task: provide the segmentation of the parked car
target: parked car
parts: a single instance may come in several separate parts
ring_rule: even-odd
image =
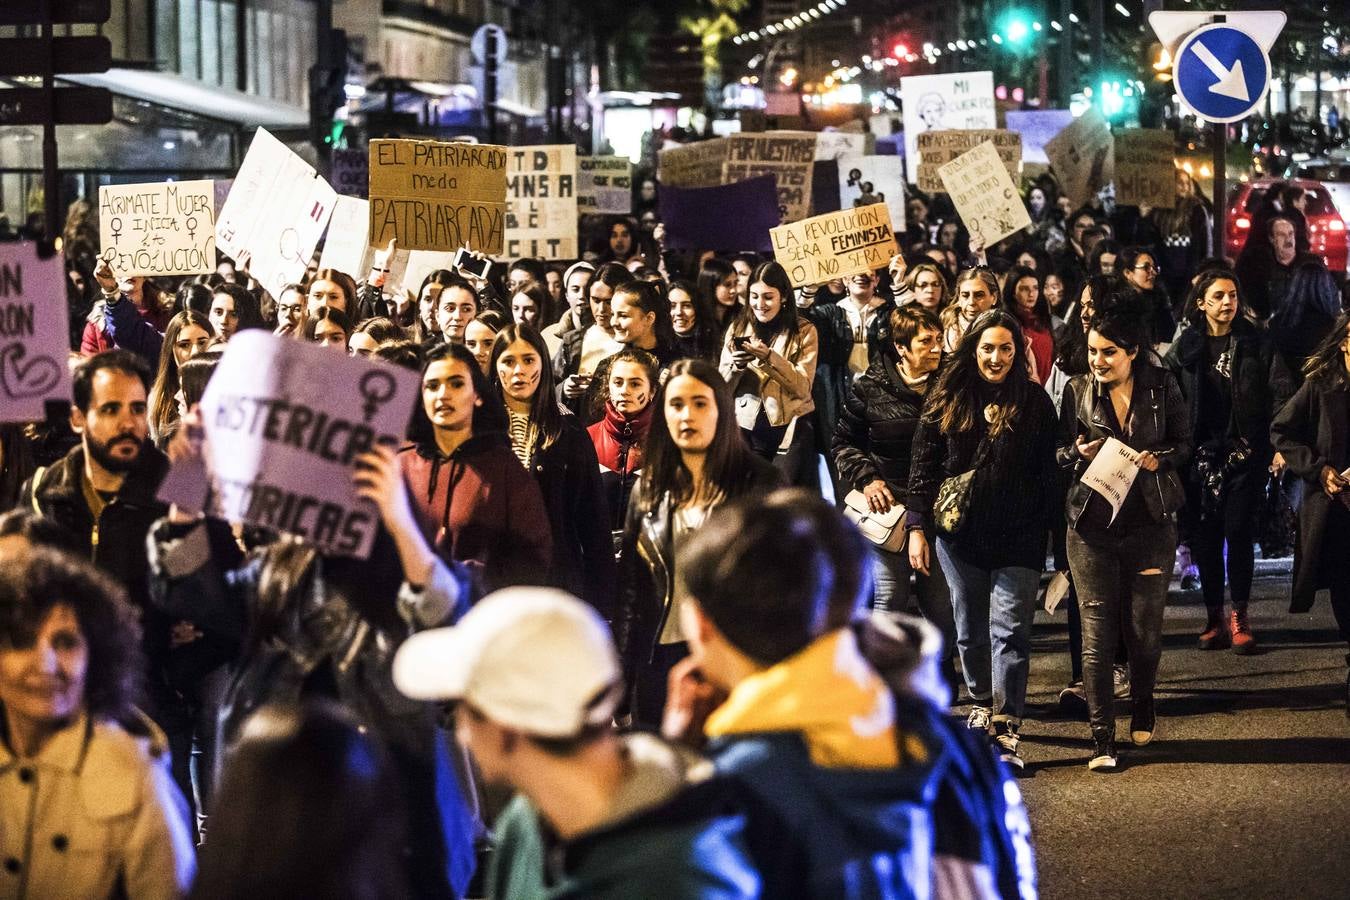
[[[1326,187],[1343,219],[1350,217],[1350,159],[1341,151],[1333,151],[1325,157],[1315,158],[1295,163],[1289,166],[1285,174],[1287,178],[1313,180],[1320,181]]]
[[[1317,180],[1298,178],[1283,181],[1265,177],[1238,186],[1229,206],[1226,219],[1225,254],[1229,259],[1236,259],[1250,235],[1254,216],[1271,186],[1280,183],[1293,184],[1303,189],[1309,198],[1304,213],[1308,224],[1310,251],[1323,257],[1330,271],[1344,277],[1347,269],[1347,225],[1327,185]]]

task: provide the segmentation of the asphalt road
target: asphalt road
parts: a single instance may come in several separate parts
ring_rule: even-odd
[[[1056,697],[1068,679],[1067,618],[1038,614],[1027,717],[1022,732],[1026,769],[1022,781],[1037,846],[1041,896],[1047,900],[1140,900],[1144,898],[1286,898],[1290,900],[1350,899],[1350,724],[1343,707],[1346,647],[1340,643],[1324,594],[1310,615],[1287,613],[1288,576],[1275,564],[1257,562],[1273,574],[1258,574],[1251,616],[1263,652],[1246,657],[1194,648],[1205,614],[1198,597],[1174,591],[1168,605],[1157,700],[1159,735],[1148,748],[1128,745],[1129,701],[1117,701],[1118,737],[1123,736],[1120,770],[1104,775],[1086,769],[1090,745],[1087,723],[1067,720],[1057,713]]]

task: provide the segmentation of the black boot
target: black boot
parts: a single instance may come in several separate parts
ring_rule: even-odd
[[[1151,694],[1149,696],[1135,698],[1132,703],[1132,714],[1130,728],[1131,742],[1136,746],[1143,746],[1151,742],[1156,731],[1156,714],[1154,700]]]

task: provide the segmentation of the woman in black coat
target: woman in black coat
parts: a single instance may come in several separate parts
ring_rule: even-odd
[[[1262,332],[1245,317],[1236,276],[1230,270],[1207,271],[1193,287],[1189,301],[1189,324],[1169,350],[1165,363],[1174,373],[1189,405],[1194,455],[1186,477],[1187,499],[1183,524],[1200,576],[1208,620],[1198,642],[1201,650],[1231,647],[1243,655],[1257,651],[1247,614],[1254,570],[1254,523],[1272,455],[1269,432],[1273,403],[1271,350]],[[1233,608],[1229,616],[1224,617],[1225,555],[1227,582]]]
[[[833,435],[832,450],[843,490],[862,495],[871,511],[884,514],[903,504],[907,489],[913,440],[926,394],[941,359],[942,325],[935,314],[916,305],[893,309],[889,314],[889,330],[894,342],[889,349],[875,353],[867,371],[855,380]],[[945,650],[950,658],[955,649],[955,629],[949,591],[940,567],[931,567],[928,574],[913,571],[906,548],[896,553],[874,546],[874,607],[887,610],[906,611],[911,604],[910,577],[914,573],[918,609],[943,633]]]
[[[1307,483],[1299,514],[1299,540],[1296,548],[1290,612],[1302,613],[1312,608],[1316,590],[1329,588],[1331,603],[1341,638],[1350,644],[1350,483],[1343,475],[1350,466],[1350,315],[1342,314],[1307,363],[1305,383],[1277,415],[1270,430],[1274,446],[1282,454],[1289,469]],[[1350,674],[1346,685],[1347,713],[1350,717]]]

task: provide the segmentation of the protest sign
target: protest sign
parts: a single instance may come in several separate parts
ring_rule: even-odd
[[[666,232],[665,245],[668,250],[766,251],[770,249],[769,230],[781,223],[775,182],[771,176],[763,176],[735,184],[702,188],[662,187],[659,197],[659,213]],[[732,210],[735,214],[710,214],[709,210]]]
[[[863,133],[839,131],[819,132],[816,137],[815,160],[835,160],[843,158],[864,156],[868,154],[869,135]]]
[[[1176,193],[1175,141],[1170,131],[1159,129],[1125,129],[1114,136],[1114,151],[1116,200],[1118,204],[1170,209],[1175,205]]]
[[[1044,146],[1075,119],[1070,110],[1050,109],[1048,110],[1009,110],[1005,112],[1006,129],[1020,135],[1022,143],[1022,159],[1024,164],[1033,163],[1048,165],[1049,161]]]
[[[992,129],[997,127],[992,71],[981,71],[937,75],[905,77],[901,79],[901,91],[906,160],[909,182],[916,183],[918,176],[918,136],[924,132],[957,129]]]
[[[107,185],[99,187],[100,259],[107,262],[119,277],[138,275],[156,276],[199,274],[216,270],[215,189],[211,180],[124,185]]]
[[[1069,197],[1075,207],[1085,204],[1113,178],[1113,140],[1108,123],[1094,107],[1089,109],[1046,144],[1045,150],[1062,192]]]
[[[332,185],[339,194],[363,199],[368,197],[369,169],[369,155],[360,149],[340,149],[332,151],[330,179]]]
[[[986,248],[1032,224],[1017,188],[992,142],[985,142],[945,165],[939,171],[944,187],[973,238],[981,240]]]
[[[941,179],[938,173],[940,168],[978,145],[988,141],[993,143],[1010,175],[1016,182],[1021,170],[1022,149],[1020,136],[1010,131],[998,129],[956,130],[930,131],[918,135],[917,148],[919,155],[917,184],[920,190],[931,193],[944,190]]]
[[[578,158],[577,191],[577,208],[581,214],[626,214],[632,211],[632,167],[629,158],[618,156],[597,156]]]
[[[905,229],[905,202],[903,161],[897,156],[842,157],[838,162],[838,175],[839,209],[847,209],[881,203],[887,204],[893,228]]]
[[[464,246],[491,255],[503,252],[506,211],[507,149],[502,146],[447,142],[385,139],[371,139],[369,146],[370,244],[379,247],[396,237],[399,247],[409,250],[454,250]]]
[[[817,216],[775,228],[770,231],[775,258],[786,270],[794,287],[823,282],[885,267],[898,250],[886,203],[878,204]]]
[[[507,200],[505,235],[505,255],[511,258],[526,257],[557,259],[574,259],[578,257],[577,225],[578,205],[576,189],[577,171],[577,148],[571,144],[513,147],[508,150]]]
[[[336,193],[306,162],[265,130],[259,127],[231,187],[230,192],[216,219],[215,233],[217,249],[235,260],[245,251],[250,255],[250,273],[276,298],[286,284],[301,280],[336,203]]]
[[[443,269],[454,272],[453,262],[456,254],[448,251],[413,251],[408,254],[399,281],[393,281],[391,272],[391,283],[400,283],[405,290],[418,294],[425,278],[434,271]]]
[[[1111,523],[1118,514],[1139,471],[1139,454],[1114,437],[1108,437],[1086,469],[1080,480],[1108,501],[1112,509]]]
[[[774,131],[761,134],[739,134],[728,137],[728,153],[723,169],[723,183],[729,184],[766,174],[775,175],[781,217],[784,222],[798,221],[810,214],[812,172],[816,149],[816,134],[811,132]]]
[[[728,138],[718,138],[661,150],[658,156],[658,178],[662,187],[705,188],[722,184],[723,168],[726,161],[729,147]]]
[[[214,491],[209,511],[214,517],[271,528],[304,538],[327,554],[367,558],[377,532],[379,515],[373,503],[358,498],[352,482],[355,457],[379,444],[400,445],[420,389],[417,373],[384,362],[336,354],[322,346],[279,337],[262,330],[244,330],[232,337],[201,402],[206,462]]]
[[[69,347],[68,315],[65,268],[60,253],[43,258],[33,243],[0,243],[0,422],[25,422],[45,419],[46,402],[57,402],[68,409],[72,394],[70,373],[66,363]]]
[[[359,279],[365,277],[370,267],[374,251],[369,242],[369,202],[359,198],[339,195],[336,199],[320,260],[319,266],[324,269],[333,268]]]

